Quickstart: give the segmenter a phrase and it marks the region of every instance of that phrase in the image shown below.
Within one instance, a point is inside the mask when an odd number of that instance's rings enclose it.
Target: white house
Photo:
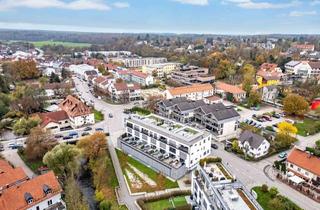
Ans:
[[[153,73],[157,73],[156,74],[158,78],[163,78],[165,74],[166,75],[170,75],[172,71],[176,70],[182,64],[178,63],[159,63],[161,64],[146,65],[142,67],[142,72],[151,75],[153,75]]]
[[[71,126],[75,128],[80,127],[87,124],[94,124],[95,122],[94,114],[91,109],[78,99],[70,95],[67,98],[59,104],[59,108],[67,113],[68,116],[70,121]]]
[[[143,86],[148,86],[154,84],[154,80],[152,75],[147,74],[136,70],[120,70],[116,72],[117,79],[118,78],[120,78],[126,81],[127,82],[132,83],[136,83]]]
[[[308,78],[311,77],[312,71],[312,67],[310,66],[308,61],[291,61],[286,64],[285,65],[285,69],[286,73],[303,77],[305,78],[308,77]]]
[[[165,91],[165,93],[166,99],[170,99],[180,97],[185,97],[190,100],[201,100],[205,98],[213,95],[214,91],[214,89],[212,85],[210,84],[195,84],[191,85],[185,86],[180,87],[172,88]]]
[[[246,130],[243,132],[242,132],[238,140],[239,146],[243,151],[245,153],[249,156],[253,157],[254,158],[258,158],[268,154],[269,149],[270,147],[270,143],[263,137],[250,131]]]

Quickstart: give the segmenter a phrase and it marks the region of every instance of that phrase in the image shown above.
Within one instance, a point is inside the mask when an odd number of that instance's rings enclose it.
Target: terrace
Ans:
[[[199,167],[194,173],[195,177],[195,181],[200,188],[205,194],[214,210],[216,206],[219,209],[224,209],[229,210],[233,209],[250,210],[263,210],[260,206],[250,193],[239,181],[235,181],[227,170],[222,164],[218,163],[210,163],[208,164],[204,163],[203,167]]]

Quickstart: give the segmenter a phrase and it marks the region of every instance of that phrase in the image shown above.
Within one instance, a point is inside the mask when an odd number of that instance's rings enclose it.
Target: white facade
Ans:
[[[210,88],[203,90],[195,88],[193,88],[193,90],[178,91],[166,90],[165,93],[166,99],[170,99],[180,97],[185,97],[190,100],[201,100],[205,99],[205,98],[213,95],[214,94],[214,90],[212,86],[212,89]],[[176,89],[175,87],[174,89]],[[177,89],[179,89],[178,87]]]
[[[309,65],[307,61],[290,61],[289,63],[285,64],[285,69],[286,73],[291,74],[298,75],[304,77],[311,77],[312,69],[310,65]]]
[[[110,59],[111,61],[123,63],[125,66],[126,67],[133,68],[137,67],[141,67],[145,65],[150,65],[162,63],[167,62],[167,60],[166,58],[148,57],[144,58],[138,57],[139,58],[129,57],[127,58],[125,57],[121,58],[114,58]]]
[[[244,152],[248,155],[254,158],[258,158],[263,156],[267,154],[269,150],[270,146],[270,143],[266,140],[264,140],[260,145],[259,147],[255,148],[251,147],[251,145],[247,142],[249,141],[245,141],[243,145],[240,140],[239,142],[239,146],[243,151]]]
[[[29,208],[26,209],[28,210],[44,210],[49,207],[55,204],[60,202],[63,203],[64,203],[61,197],[61,196],[60,192],[59,194],[53,196],[40,202],[40,203],[35,204]]]
[[[179,63],[162,63],[160,64],[146,65],[142,67],[142,72],[152,75],[153,75],[154,72],[156,72],[158,78],[163,78],[165,74],[166,75],[170,75],[172,71],[176,70],[181,64]]]
[[[92,113],[88,115],[83,115],[74,117],[70,117],[70,122],[73,128],[74,127],[80,127],[84,125],[90,124],[94,124],[95,123],[94,114],[95,113]]]

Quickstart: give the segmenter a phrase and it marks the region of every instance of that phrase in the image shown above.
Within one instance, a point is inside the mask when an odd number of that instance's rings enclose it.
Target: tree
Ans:
[[[282,121],[284,122],[280,122],[278,125],[278,127],[279,133],[280,133],[288,135],[295,135],[297,132],[298,131],[296,127],[292,124],[285,121]]]
[[[11,110],[9,108],[10,102],[10,97],[7,95],[3,93],[0,93],[0,119]]]
[[[116,83],[123,83],[125,81],[121,78],[117,78],[116,81]]]
[[[30,130],[38,125],[39,125],[40,121],[41,121],[39,117],[31,117],[28,119],[25,118],[25,117],[21,117],[15,124],[14,123],[13,130],[16,135],[26,135],[30,133]]]
[[[43,162],[51,169],[55,172],[56,175],[61,176],[65,180],[68,176],[72,176],[79,171],[79,159],[81,155],[81,150],[76,147],[77,146],[62,143],[55,146],[51,151],[47,152],[43,158]]]
[[[110,73],[108,71],[103,64],[99,64],[98,67],[98,71],[103,75],[107,75]]]
[[[279,210],[281,209],[285,209],[284,203],[278,198],[273,198],[275,199],[271,199],[268,203],[268,207],[271,209]]]
[[[291,145],[293,143],[297,141],[297,139],[289,135],[281,133],[278,133],[275,138],[274,143],[275,141],[275,147],[277,150],[289,148]]]
[[[97,132],[89,136],[83,138],[78,141],[77,146],[78,148],[82,149],[82,154],[87,158],[91,160],[95,160],[96,159],[100,156],[104,155],[106,151],[107,145],[107,140],[105,134],[101,132]]]
[[[268,186],[265,184],[264,183],[261,187],[261,191],[266,193],[267,191],[268,193]]]
[[[74,177],[72,176],[71,176],[67,179],[65,189],[65,200],[67,207],[67,209],[74,210],[89,210],[89,206],[85,199],[83,197],[80,189]]]
[[[112,208],[111,209],[112,205],[111,202],[107,201],[103,200],[105,201],[102,201],[99,205],[99,209],[102,210],[111,210]]]
[[[257,91],[250,91],[250,93],[248,99],[248,106],[250,107],[259,105],[261,102],[261,94]]]
[[[157,105],[157,101],[158,102],[163,99],[163,96],[161,95],[152,95],[148,97],[146,108],[149,110],[155,110]]]
[[[250,93],[252,89],[252,85],[254,84],[255,78],[255,69],[251,64],[247,64],[243,67],[242,71],[243,77],[242,87],[244,91],[245,90],[248,95]]]
[[[46,131],[40,127],[36,127],[32,129],[31,130],[30,135],[27,137],[26,142],[26,147],[24,151],[25,154],[28,160],[34,161],[35,160],[42,160],[43,156],[49,151],[56,145],[58,144],[57,140],[51,135],[49,131]]]
[[[275,198],[276,197],[278,193],[278,189],[276,187],[272,187],[269,189],[269,193],[272,198]]]
[[[6,63],[3,68],[4,72],[10,75],[16,80],[21,80],[38,78],[40,75],[40,73],[36,65],[35,61],[31,60],[20,60],[14,62]]]
[[[235,66],[228,60],[226,59],[224,59],[220,61],[218,67],[217,65],[216,74],[216,78],[218,79],[222,79],[233,76],[236,72],[235,70]]]
[[[60,83],[61,82],[59,76],[53,72],[52,72],[50,76],[49,82],[52,83]]]
[[[285,112],[291,115],[303,115],[309,111],[309,105],[307,101],[301,96],[296,94],[290,94],[284,98],[283,103],[283,108]]]
[[[38,80],[41,85],[42,88],[44,85],[48,83],[48,81],[49,81],[47,77],[40,77]]]

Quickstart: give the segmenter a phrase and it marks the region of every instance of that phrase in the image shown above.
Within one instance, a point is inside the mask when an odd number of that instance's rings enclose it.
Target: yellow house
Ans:
[[[258,88],[267,87],[265,86],[270,86],[279,85],[281,81],[282,73],[278,72],[269,72],[260,70],[260,71],[257,72],[256,79],[258,84]]]

